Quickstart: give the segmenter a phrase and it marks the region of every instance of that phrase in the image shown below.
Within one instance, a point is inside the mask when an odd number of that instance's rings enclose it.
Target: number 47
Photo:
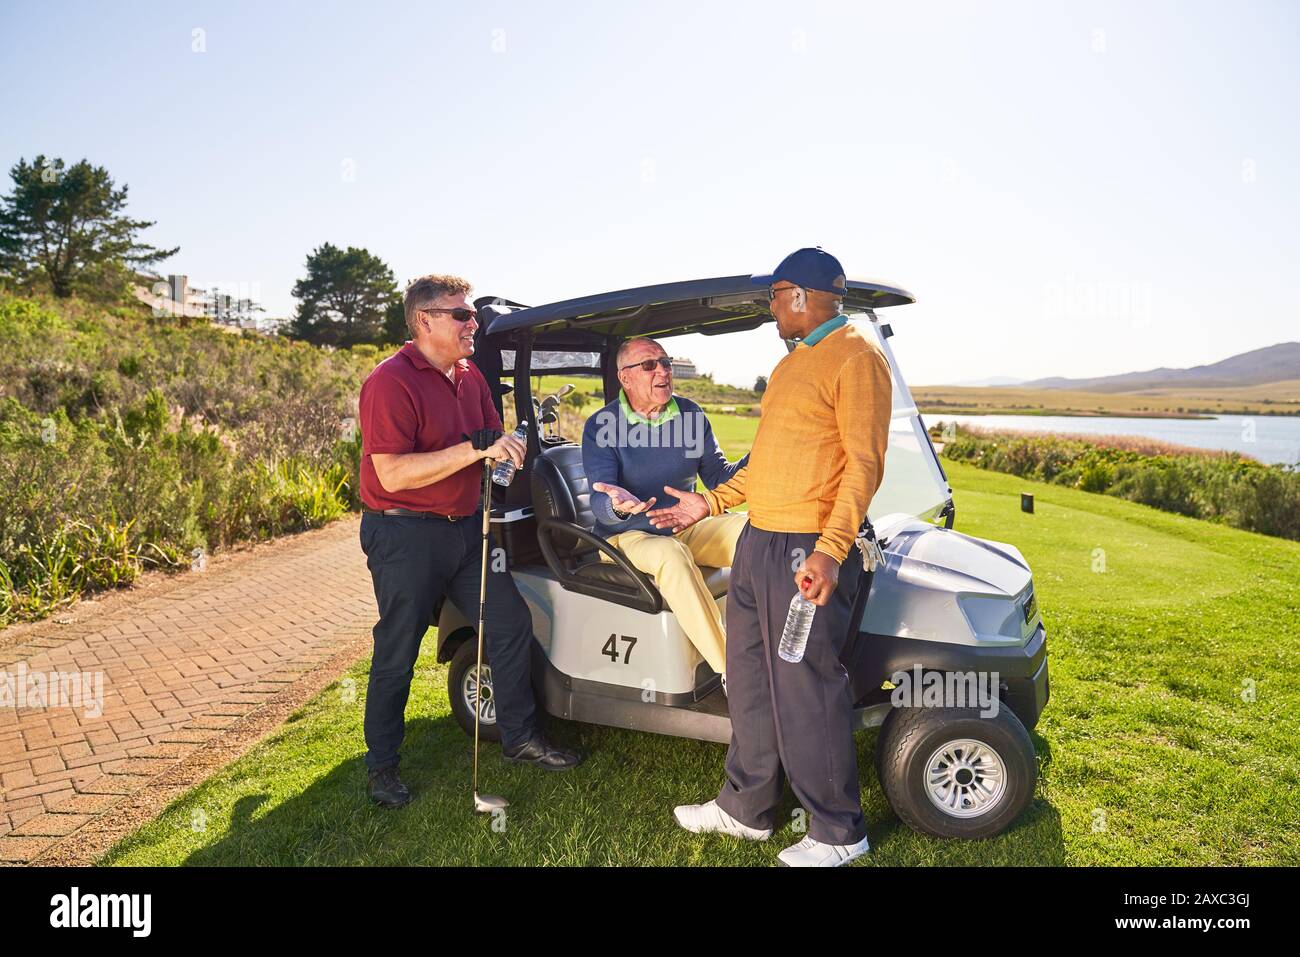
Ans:
[[[617,640],[628,643],[621,662],[625,665],[629,663],[632,650],[637,641],[636,637],[623,635],[611,634],[608,640],[603,647],[601,653],[607,656],[615,663],[619,663],[619,652],[617,646]]]

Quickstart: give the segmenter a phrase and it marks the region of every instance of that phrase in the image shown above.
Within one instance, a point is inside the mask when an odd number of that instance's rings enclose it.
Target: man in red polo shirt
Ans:
[[[452,276],[427,276],[410,283],[405,294],[405,316],[412,339],[373,370],[360,391],[360,417],[363,445],[359,489],[365,508],[359,537],[372,575],[379,613],[364,719],[369,796],[383,807],[401,807],[411,799],[398,774],[398,753],[404,734],[404,712],[419,648],[436,605],[444,596],[469,615],[478,602],[481,570],[481,460],[509,458],[522,465],[526,449],[514,436],[503,435],[487,382],[468,358],[473,354],[476,312],[466,300],[470,285]],[[485,639],[504,757],[560,771],[577,765],[581,756],[549,744],[540,732],[530,679],[532,635],[530,614],[508,571],[493,569],[490,562],[486,596]]]

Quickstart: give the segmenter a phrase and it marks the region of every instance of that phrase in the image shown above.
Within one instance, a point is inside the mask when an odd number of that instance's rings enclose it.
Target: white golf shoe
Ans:
[[[791,867],[837,867],[848,863],[868,853],[870,849],[868,839],[865,835],[860,841],[852,845],[829,845],[807,837],[795,844],[781,851],[778,857],[780,864]]]
[[[678,824],[685,829],[694,833],[715,832],[750,840],[765,841],[771,836],[773,830],[752,828],[735,819],[718,806],[716,802],[712,800],[702,805],[685,805],[676,807],[673,813]]]

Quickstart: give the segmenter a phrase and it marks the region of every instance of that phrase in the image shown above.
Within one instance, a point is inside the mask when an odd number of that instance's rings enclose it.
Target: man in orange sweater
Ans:
[[[861,807],[848,673],[838,660],[849,632],[849,616],[862,561],[853,541],[883,476],[892,398],[890,371],[883,353],[839,312],[847,288],[844,272],[836,258],[819,249],[801,249],[785,259],[772,275],[754,278],[767,284],[779,335],[798,344],[775,367],[763,397],[759,427],[748,464],[725,483],[703,494],[672,490],[679,504],[647,513],[654,525],[676,531],[747,500],[750,520],[737,543],[726,604],[726,649],[729,703],[733,734],[726,762],[727,781],[715,801],[675,808],[675,817],[682,827],[765,841],[772,833],[786,775],[811,820],[806,837],[779,853],[780,862],[793,866],[840,866],[868,852],[869,844]],[[777,653],[789,606],[797,588],[817,606],[804,656],[798,664],[784,661]]]

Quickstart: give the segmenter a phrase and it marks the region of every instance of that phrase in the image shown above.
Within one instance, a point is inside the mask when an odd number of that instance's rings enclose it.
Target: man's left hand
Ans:
[[[839,563],[825,553],[814,551],[808,556],[800,567],[794,574],[796,588],[817,606],[825,606],[830,600],[838,583]]]

